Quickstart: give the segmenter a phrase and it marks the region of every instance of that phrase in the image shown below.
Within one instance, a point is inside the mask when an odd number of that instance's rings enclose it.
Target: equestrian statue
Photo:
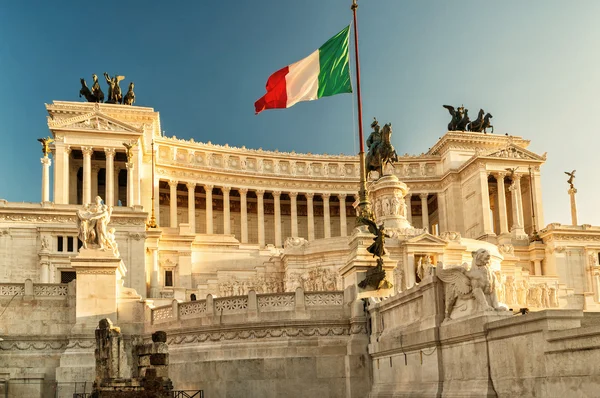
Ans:
[[[377,119],[374,118],[374,120],[371,125],[373,131],[367,139],[368,152],[365,161],[366,172],[368,176],[371,171],[377,171],[380,177],[382,177],[385,165],[389,163],[393,166],[393,162],[398,161],[398,156],[391,142],[392,128],[391,123],[386,123],[381,131]]]
[[[477,119],[469,123],[467,127],[468,131],[477,132],[482,132],[487,133],[487,128],[491,128],[491,133],[493,133],[493,126],[491,125],[490,120],[493,116],[489,113],[485,114],[485,111],[482,109],[480,109]]]

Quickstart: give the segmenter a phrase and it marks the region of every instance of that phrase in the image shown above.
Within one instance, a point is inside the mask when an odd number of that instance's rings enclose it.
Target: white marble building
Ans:
[[[377,365],[360,365],[369,337],[359,310],[342,308],[342,290],[351,290],[374,260],[364,251],[372,236],[355,230],[353,204],[358,197],[359,164],[356,156],[283,153],[202,143],[162,136],[159,113],[148,107],[57,101],[47,105],[51,155],[42,157],[41,202],[28,204],[0,201],[0,302],[11,310],[0,321],[0,348],[16,359],[1,363],[0,380],[17,380],[26,366],[15,352],[28,341],[53,341],[41,348],[46,358],[34,376],[23,377],[36,383],[85,381],[90,364],[84,372],[70,349],[89,350],[84,336],[65,338],[74,322],[73,295],[64,284],[78,277],[72,265],[80,244],[77,236],[76,211],[99,195],[113,210],[110,226],[115,228],[120,256],[127,271],[123,277],[124,287],[134,289],[126,301],[140,303],[136,314],[118,320],[141,334],[160,327],[178,334],[180,329],[218,325],[252,350],[256,348],[245,334],[227,324],[241,325],[257,337],[256,322],[305,322],[285,334],[281,323],[266,332],[268,336],[287,336],[286,344],[294,344],[294,333],[321,337],[311,356],[317,368],[353,363],[359,371],[330,376],[347,378],[337,391],[324,396],[360,396],[370,390],[364,384]],[[402,307],[407,295],[424,294],[421,288],[429,282],[422,272],[423,263],[458,265],[470,259],[470,252],[484,246],[492,254],[492,268],[499,281],[499,300],[512,308],[595,310],[600,300],[600,226],[545,224],[540,175],[546,156],[528,151],[529,140],[518,136],[448,131],[427,152],[417,156],[405,155],[386,172],[397,177],[398,202],[379,200],[373,180],[368,183],[378,220],[403,219],[387,242],[386,268],[395,285],[392,292]],[[185,386],[194,384],[185,375],[189,356],[178,346],[189,341],[182,335],[172,340],[174,365],[182,373],[173,379]],[[55,308],[56,327],[48,328],[43,314],[28,306],[26,298],[38,298]],[[24,309],[42,323],[28,331],[20,326],[19,311]],[[206,346],[213,358],[247,357],[213,346]],[[331,342],[332,358],[322,359],[323,336],[346,336]],[[283,347],[267,349],[269,359],[287,355]],[[202,345],[214,337],[209,333],[189,340]],[[23,296],[16,308],[7,307],[14,294]],[[386,396],[386,387],[373,388],[373,396]],[[382,355],[379,346],[372,346],[374,358]],[[376,376],[376,380],[394,380],[389,374]],[[158,227],[147,227],[153,213]],[[216,321],[215,312],[231,314]],[[191,294],[202,300],[198,304],[190,303]],[[372,314],[389,311],[383,305]],[[354,352],[357,341],[365,347]],[[537,231],[541,240],[530,240]],[[294,357],[286,366],[295,367]]]

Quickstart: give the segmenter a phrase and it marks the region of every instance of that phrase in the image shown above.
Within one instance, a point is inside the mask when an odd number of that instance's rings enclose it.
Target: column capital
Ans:
[[[194,190],[196,186],[196,183],[192,182],[187,182],[186,185],[189,191],[190,190]]]
[[[287,194],[291,197],[289,198],[297,198],[298,194],[298,192],[290,192]]]
[[[422,200],[425,199],[425,201],[428,197],[429,193],[420,193],[419,196]]]
[[[134,166],[134,163],[126,163],[125,165],[127,170],[133,170]]]
[[[104,151],[107,158],[112,157],[114,157],[116,153],[116,149],[114,148],[104,148]]]
[[[222,186],[224,187],[221,187],[222,192],[225,193],[229,194],[231,190],[231,187],[227,186]]]
[[[493,176],[497,179],[505,180],[504,179],[507,174],[506,172],[493,172]]]
[[[264,189],[260,189],[255,191],[257,195],[258,197],[258,195],[263,196],[265,192],[265,190]]]
[[[49,165],[51,165],[51,161],[49,157],[47,156],[45,156],[40,159],[42,164],[45,165],[51,166]]]
[[[513,176],[513,179],[517,180],[515,181],[520,181],[520,180],[522,176],[522,174],[516,174],[516,172]]]
[[[329,199],[331,195],[330,193],[322,193],[321,195],[322,199],[326,200],[330,200]]]
[[[210,191],[212,194],[212,191],[214,187],[214,185],[210,184],[206,184],[205,183],[204,188],[206,192]]]
[[[81,150],[84,156],[91,156],[93,153],[94,152],[93,147],[81,147]]]
[[[312,200],[313,200],[314,196],[314,193],[306,193],[305,195],[307,199]]]
[[[247,195],[248,191],[248,189],[246,188],[239,188],[237,189],[240,194],[241,195],[245,195],[243,196]]]
[[[274,197],[280,197],[282,192],[280,191],[273,191],[272,193]]]
[[[176,188],[179,183],[178,181],[174,180],[169,180],[168,183],[170,187],[174,187]]]
[[[71,153],[72,149],[71,147],[67,145],[66,147],[65,145],[64,152],[65,154],[69,155]]]
[[[341,193],[337,195],[340,200],[341,201],[345,200],[347,196],[347,194],[345,193]]]

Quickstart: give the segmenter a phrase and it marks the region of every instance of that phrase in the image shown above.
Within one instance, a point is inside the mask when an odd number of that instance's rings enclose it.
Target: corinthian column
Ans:
[[[213,208],[212,191],[214,187],[213,185],[205,185],[206,201],[206,234],[213,234]]]
[[[439,230],[440,234],[447,231],[447,223],[446,216],[447,218],[446,196],[446,192],[437,192],[438,208]]]
[[[522,205],[520,191],[520,175],[513,175],[513,181],[509,189],[511,192],[512,201],[513,217],[513,224],[511,230],[515,238],[521,237],[525,235],[523,226],[522,221]]]
[[[577,211],[576,200],[575,195],[577,192],[576,188],[572,187],[568,191],[570,197],[571,213],[572,221],[572,225],[578,225],[577,215]]]
[[[273,191],[274,203],[274,219],[275,247],[282,247],[281,224],[281,210],[280,201],[281,191]]]
[[[429,225],[428,204],[427,199],[428,197],[428,193],[422,193],[418,196],[420,196],[422,208],[422,227],[427,229],[429,231]]]
[[[127,197],[126,199],[128,208],[129,207],[133,207],[134,205],[134,180],[133,175],[134,167],[134,163],[126,163],[127,175]]]
[[[231,234],[231,230],[230,209],[230,193],[231,187],[222,187],[221,189],[223,193],[223,207],[224,229],[224,234],[228,235]]]
[[[91,168],[91,198],[94,199],[99,195],[98,178],[100,167],[98,164],[93,164]]]
[[[190,229],[194,235],[196,233],[195,220],[195,188],[196,184],[189,181],[186,185],[188,189],[188,222]]]
[[[339,212],[340,216],[340,236],[347,236],[347,230],[346,209],[346,204],[345,202],[346,198],[346,194],[339,194],[338,196],[339,200],[339,204],[340,208]]]
[[[47,154],[41,158],[42,168],[42,202],[46,202],[50,200],[49,195],[49,168],[51,164],[51,161]]]
[[[71,147],[67,145],[64,150],[63,157],[64,155],[63,162],[63,187],[64,203],[69,204],[70,182],[70,159]],[[74,184],[76,180],[73,180]]]
[[[407,206],[407,212],[406,217],[408,221],[412,226],[412,212],[411,199],[412,195],[411,194],[407,194],[405,197],[405,202]]]
[[[82,147],[83,159],[83,204],[87,204],[91,203],[91,157],[93,153],[93,147]]]
[[[331,236],[330,209],[329,202],[330,197],[330,193],[323,193],[325,194],[321,194],[323,201],[324,226],[324,237],[326,238],[330,238]]]
[[[113,148],[105,148],[106,163],[105,184],[106,191],[105,192],[105,201],[107,205],[111,206],[115,206],[114,195],[114,157],[117,151]]]
[[[307,224],[308,230],[308,240],[311,241],[315,239],[314,232],[314,214],[313,203],[314,193],[308,193],[306,194],[307,202],[307,206],[308,226]]]
[[[264,217],[264,196],[265,190],[257,190],[256,193],[257,197],[258,227],[258,243],[261,248],[265,246],[265,240]]]
[[[177,216],[177,189],[178,181],[172,180],[168,182],[170,189],[170,228],[177,228],[178,223]],[[128,187],[130,185],[128,179]],[[129,197],[128,195],[128,205],[129,203]],[[128,175],[129,178],[129,172]],[[129,194],[129,189],[128,192]]]
[[[248,229],[247,206],[247,195],[248,189],[242,188],[238,190],[240,197],[240,204],[241,216],[240,214],[241,222],[241,243],[248,243]]]
[[[481,197],[482,203],[482,208],[483,224],[484,234],[493,235],[494,233],[492,229],[491,214],[490,200],[489,196],[488,177],[488,173],[486,169],[482,168],[480,171]]]
[[[297,199],[298,193],[296,192],[290,192],[289,194],[291,202],[291,234],[293,238],[298,237],[298,228],[297,205]]]
[[[499,221],[500,233],[505,235],[508,231],[508,227],[507,208],[505,190],[505,179],[506,173],[502,172],[494,174],[497,181],[498,201]]]

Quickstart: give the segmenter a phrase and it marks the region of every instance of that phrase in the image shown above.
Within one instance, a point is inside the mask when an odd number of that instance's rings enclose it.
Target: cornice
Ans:
[[[526,148],[531,142],[518,136],[511,136],[492,134],[488,134],[472,132],[453,132],[449,131],[434,144],[427,154],[432,155],[444,155],[450,149],[469,149],[484,148],[486,149],[506,147],[510,141],[519,147]]]

